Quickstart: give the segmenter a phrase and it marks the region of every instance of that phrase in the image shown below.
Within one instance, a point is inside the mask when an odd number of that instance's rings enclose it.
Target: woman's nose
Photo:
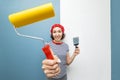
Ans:
[[[59,35],[58,31],[56,34],[57,35]]]

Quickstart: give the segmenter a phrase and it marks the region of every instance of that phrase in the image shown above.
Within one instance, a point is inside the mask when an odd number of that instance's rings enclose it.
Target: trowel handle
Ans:
[[[47,59],[52,59],[53,60],[54,59],[52,49],[51,49],[49,44],[46,44],[42,49],[45,54]]]

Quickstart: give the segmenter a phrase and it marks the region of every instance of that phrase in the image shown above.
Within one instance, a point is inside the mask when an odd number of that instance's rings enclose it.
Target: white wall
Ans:
[[[69,44],[70,48],[70,53],[71,55],[74,50],[74,47],[72,42],[72,38],[75,36],[79,36],[80,40],[80,48],[81,50],[80,55],[77,56],[75,60],[68,68],[68,80],[78,80],[79,77],[79,80],[111,80],[111,52],[110,33],[110,0],[60,0],[60,9],[61,21],[60,21],[63,26],[65,26],[66,32],[65,30],[66,35],[65,42]]]

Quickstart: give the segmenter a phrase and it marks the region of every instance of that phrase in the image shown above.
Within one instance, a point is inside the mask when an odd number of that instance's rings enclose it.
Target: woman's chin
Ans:
[[[61,42],[61,40],[57,39],[56,38],[55,42]]]

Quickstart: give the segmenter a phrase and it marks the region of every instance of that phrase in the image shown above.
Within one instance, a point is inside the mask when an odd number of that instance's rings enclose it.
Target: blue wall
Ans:
[[[112,53],[111,57],[112,61],[111,59],[112,64],[111,68],[112,66],[112,80],[120,80],[120,0],[111,0],[111,45],[112,49],[111,52],[112,50],[111,55]]]
[[[55,14],[57,15],[53,18],[39,22],[38,22],[34,24],[28,25],[19,29],[16,29],[20,32],[24,34],[28,34],[28,35],[41,37],[48,41],[50,40],[49,33],[50,26],[55,23],[59,23],[60,21],[60,5],[59,0],[0,0],[0,80],[46,80],[46,78],[41,68],[41,63],[42,61],[45,57],[41,49],[43,47],[43,43],[41,41],[27,38],[17,36],[11,24],[8,19],[8,15],[12,13],[19,12],[19,11],[34,7],[50,2],[52,2],[55,9]]]

